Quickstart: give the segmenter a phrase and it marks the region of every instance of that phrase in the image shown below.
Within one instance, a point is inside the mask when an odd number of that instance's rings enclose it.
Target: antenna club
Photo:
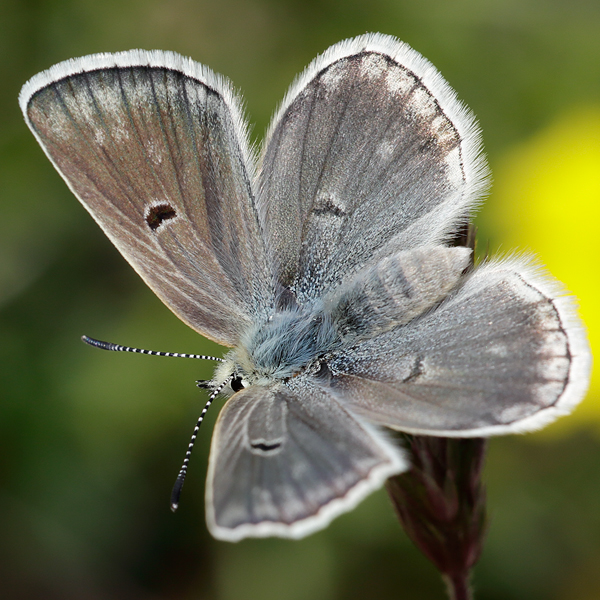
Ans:
[[[113,351],[117,351],[121,348],[118,345],[108,342],[101,341],[90,337],[85,335],[84,334],[81,338],[83,342],[89,345],[103,349]]]
[[[172,490],[171,497],[170,507],[172,512],[176,512],[178,508],[179,504],[179,500],[181,492],[185,478],[185,472],[181,471],[178,476]]]

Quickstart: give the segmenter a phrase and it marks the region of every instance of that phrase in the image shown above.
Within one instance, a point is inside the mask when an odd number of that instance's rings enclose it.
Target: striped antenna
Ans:
[[[187,472],[192,450],[198,434],[199,429],[207,412],[213,401],[216,397],[227,384],[230,383],[233,377],[229,377],[214,390],[203,409],[192,434],[182,466],[179,472],[171,494],[171,509],[174,513],[178,508],[179,500],[182,489]]]
[[[85,335],[81,338],[83,342],[89,345],[106,350],[122,352],[130,352],[156,356],[160,356],[209,360],[221,362],[225,362],[222,358],[204,355],[191,354],[167,352],[154,351],[124,346],[94,339]]]

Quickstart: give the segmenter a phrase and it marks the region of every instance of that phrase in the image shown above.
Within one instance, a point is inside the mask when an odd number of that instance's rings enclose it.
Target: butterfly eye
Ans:
[[[247,383],[247,382],[243,381],[241,377],[237,376],[233,378],[232,377],[231,384],[230,382],[231,387],[234,392],[237,392],[246,387]]]

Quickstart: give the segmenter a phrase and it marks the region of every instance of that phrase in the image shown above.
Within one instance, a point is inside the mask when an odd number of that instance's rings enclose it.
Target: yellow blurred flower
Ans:
[[[578,298],[581,315],[588,329],[592,352],[600,350],[600,106],[576,108],[564,114],[542,131],[522,145],[512,149],[499,166],[494,169],[495,181],[494,192],[484,216],[497,233],[504,249],[518,248],[534,252],[554,275]],[[587,397],[571,417],[560,420],[546,431],[559,433],[571,431],[574,427],[592,423],[600,433],[600,371],[597,368]]]

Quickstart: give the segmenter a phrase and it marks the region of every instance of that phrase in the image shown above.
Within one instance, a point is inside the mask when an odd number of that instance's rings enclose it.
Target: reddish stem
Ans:
[[[470,577],[469,572],[465,572],[461,573],[447,574],[442,576],[446,584],[449,600],[473,600],[472,590],[469,581]]]

